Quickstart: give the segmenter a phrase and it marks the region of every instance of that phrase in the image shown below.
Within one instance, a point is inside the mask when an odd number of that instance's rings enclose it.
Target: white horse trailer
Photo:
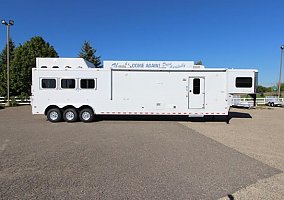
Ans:
[[[33,114],[45,114],[50,122],[57,122],[63,120],[69,122],[73,122],[79,119],[84,122],[89,122],[93,120],[96,115],[185,115],[191,117],[200,117],[208,115],[228,115],[232,100],[231,99],[233,94],[254,94],[257,84],[257,70],[253,69],[236,69],[214,68],[205,68],[201,65],[196,65],[191,61],[104,61],[104,68],[96,68],[90,63],[80,58],[36,58],[37,67],[32,69],[32,92],[31,101]]]

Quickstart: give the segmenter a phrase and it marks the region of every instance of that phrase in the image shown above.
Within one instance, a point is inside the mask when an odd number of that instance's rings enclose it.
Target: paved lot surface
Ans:
[[[72,124],[62,123],[53,124],[48,122],[41,116],[32,116],[30,107],[25,106],[0,110],[0,199],[44,199],[48,198],[61,199],[217,199],[237,191],[258,181],[282,173],[279,170],[241,153],[174,121],[121,121],[107,120],[89,124],[77,123]]]
[[[247,109],[232,109],[232,118],[229,125],[218,122],[204,122],[200,123],[182,122],[182,124],[189,127],[210,138],[236,150],[268,165],[284,171],[284,108],[278,108],[268,109],[264,107],[266,109],[245,110]],[[256,183],[242,189],[233,194],[234,199],[252,199],[256,200],[271,199],[283,199],[284,193],[284,173],[280,173],[267,179],[260,180]]]

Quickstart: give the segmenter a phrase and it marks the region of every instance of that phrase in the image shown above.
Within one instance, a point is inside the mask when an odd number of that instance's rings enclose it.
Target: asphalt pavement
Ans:
[[[155,121],[107,120],[91,123],[49,123],[44,116],[32,116],[30,106],[25,106],[14,108],[8,108],[0,110],[0,199],[217,199],[228,195],[255,182],[260,179],[266,178],[281,172],[280,170],[273,168],[209,138],[197,132],[174,121]]]

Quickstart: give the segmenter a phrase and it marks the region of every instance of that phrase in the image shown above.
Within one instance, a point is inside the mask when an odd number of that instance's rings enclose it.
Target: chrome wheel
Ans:
[[[64,111],[63,116],[64,120],[67,122],[75,122],[77,120],[78,116],[77,111],[73,108],[68,108]]]
[[[93,121],[94,117],[94,113],[92,109],[88,108],[84,108],[86,109],[81,110],[79,116],[81,121],[87,123],[85,122],[89,122]]]
[[[56,121],[57,120],[59,115],[58,116],[58,112],[54,111],[50,112],[49,116],[52,121]]]
[[[51,122],[57,122],[61,121],[62,116],[61,111],[57,108],[53,108],[49,110],[48,109],[47,115],[47,119]]]
[[[88,121],[91,117],[91,114],[88,112],[86,111],[81,114],[82,118],[84,121]]]
[[[65,116],[68,121],[72,121],[73,120],[75,115],[73,115],[75,114],[71,111],[68,112],[67,113],[66,111]]]

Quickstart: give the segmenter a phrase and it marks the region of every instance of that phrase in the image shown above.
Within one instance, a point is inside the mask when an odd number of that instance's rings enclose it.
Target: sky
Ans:
[[[84,41],[89,41],[97,51],[97,56],[101,56],[101,60],[190,60],[197,61],[201,59],[206,68],[251,68],[259,70],[259,85],[272,86],[278,82],[280,65],[280,47],[284,42],[284,0],[118,0],[67,0],[50,0],[46,1],[34,0],[1,0],[0,9],[0,19],[13,19],[16,23],[11,28],[11,37],[16,45],[22,44],[34,36],[41,36],[55,48],[60,57],[77,57]],[[2,25],[0,29],[0,49],[5,48],[6,38],[6,28]]]

